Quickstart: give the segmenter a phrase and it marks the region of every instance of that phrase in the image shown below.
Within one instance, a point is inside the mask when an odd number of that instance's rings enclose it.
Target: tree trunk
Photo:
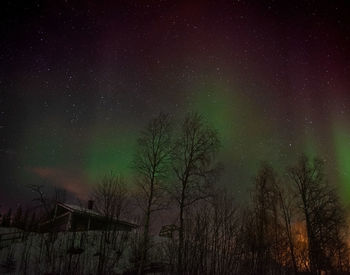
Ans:
[[[141,255],[140,263],[138,271],[138,275],[144,274],[143,273],[143,271],[146,259],[147,259],[147,253],[149,241],[149,227],[150,223],[151,209],[153,198],[153,182],[152,180],[150,194],[147,206],[146,213],[145,224],[144,228],[143,239]]]
[[[182,274],[183,266],[183,258],[184,234],[184,221],[183,217],[184,213],[184,205],[185,193],[185,189],[183,186],[182,191],[180,205],[180,212],[179,217],[180,221],[179,232],[179,236],[178,255],[178,263],[177,270],[178,274]]]

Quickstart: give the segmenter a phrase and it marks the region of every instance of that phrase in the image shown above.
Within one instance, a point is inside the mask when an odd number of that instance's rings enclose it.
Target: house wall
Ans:
[[[52,217],[52,221],[48,221],[40,226],[40,231],[44,232],[61,231],[86,231],[90,230],[94,231],[107,230],[125,231],[129,232],[133,229],[129,226],[118,222],[112,221],[113,225],[109,225],[110,221],[106,220],[104,217],[100,216],[89,215],[85,213],[81,214],[79,213],[71,212],[65,208],[57,204],[54,213]]]
[[[85,215],[87,216],[78,215],[74,214],[72,218],[72,225],[71,230],[75,231],[92,230],[106,230],[127,231],[131,231],[131,227],[122,224],[116,223],[112,225],[107,224],[109,223],[109,222],[100,218],[98,218],[90,216]],[[90,218],[90,223],[89,221]]]
[[[68,222],[69,222],[69,215],[66,215],[66,216],[56,219],[53,220],[41,225],[40,227],[40,231],[43,232],[59,232],[66,231]]]

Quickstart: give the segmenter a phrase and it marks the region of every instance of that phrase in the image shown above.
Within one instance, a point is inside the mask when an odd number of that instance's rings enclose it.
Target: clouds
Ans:
[[[89,196],[89,192],[91,188],[87,183],[88,182],[85,174],[81,171],[76,170],[71,172],[69,169],[56,168],[52,167],[33,167],[28,169],[34,174],[38,176],[49,184],[61,189],[65,189],[65,190],[74,194],[77,198],[86,200]]]

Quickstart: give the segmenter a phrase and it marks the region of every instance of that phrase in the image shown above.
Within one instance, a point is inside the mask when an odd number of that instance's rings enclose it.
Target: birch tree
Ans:
[[[165,198],[166,190],[164,185],[169,171],[171,147],[171,123],[169,115],[161,113],[156,118],[152,119],[141,133],[137,143],[137,148],[133,163],[133,166],[137,175],[137,185],[141,195],[142,201],[140,205],[144,213],[144,227],[141,248],[141,257],[139,267],[139,274],[142,274],[146,262],[148,257],[148,252],[150,243],[149,236],[150,226],[153,212],[165,209],[167,202]]]
[[[219,140],[217,132],[208,126],[200,115],[192,113],[187,115],[183,122],[179,133],[175,141],[172,156],[172,164],[175,175],[175,179],[170,188],[171,193],[176,202],[179,213],[179,230],[177,264],[177,273],[182,274],[182,262],[184,250],[184,223],[185,209],[197,201],[208,197],[208,193],[211,184],[216,177],[218,170],[214,163],[216,154],[219,148]]]

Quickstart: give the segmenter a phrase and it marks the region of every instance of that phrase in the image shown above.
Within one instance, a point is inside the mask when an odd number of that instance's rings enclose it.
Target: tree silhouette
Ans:
[[[304,154],[295,166],[288,169],[288,174],[294,186],[298,201],[298,206],[305,219],[308,247],[309,268],[312,273],[317,274],[323,270],[335,270],[341,259],[337,258],[343,256],[338,253],[338,248],[344,246],[344,240],[341,233],[345,230],[345,212],[340,202],[335,188],[331,186],[324,176],[324,162],[320,159],[314,159],[311,163]]]
[[[169,115],[161,113],[156,118],[152,119],[141,133],[138,140],[136,153],[134,158],[133,165],[138,177],[137,182],[138,187],[141,194],[141,207],[144,212],[144,223],[143,238],[141,246],[141,256],[139,268],[139,275],[143,272],[144,265],[147,260],[147,256],[149,248],[149,231],[152,213],[164,209],[168,203],[165,199],[165,190],[164,181],[168,174],[169,170],[171,147],[171,124]]]
[[[13,225],[18,228],[22,228],[22,207],[20,204],[17,208],[14,218]]]
[[[9,208],[7,213],[5,213],[7,214],[3,216],[2,222],[2,226],[6,227],[10,227],[11,226],[12,212],[12,208]]]
[[[99,250],[97,270],[97,274],[107,274],[117,264],[119,259],[110,260],[111,248],[113,247],[121,253],[118,257],[120,257],[125,248],[126,241],[116,227],[115,219],[118,219],[125,209],[128,197],[129,196],[125,181],[121,176],[117,175],[111,171],[110,173],[106,174],[93,190],[93,197],[96,210],[104,216],[107,222],[106,222],[105,226],[101,232],[99,244]],[[107,244],[113,244],[111,246]]]
[[[186,116],[174,145],[172,156],[172,164],[176,179],[170,187],[170,192],[175,200],[179,211],[179,233],[178,248],[177,271],[180,275],[182,272],[182,262],[184,250],[184,214],[185,209],[197,201],[208,197],[209,191],[213,180],[217,174],[218,170],[213,166],[214,158],[219,148],[219,139],[216,131],[209,127],[204,121],[201,116],[195,113],[191,113]]]

